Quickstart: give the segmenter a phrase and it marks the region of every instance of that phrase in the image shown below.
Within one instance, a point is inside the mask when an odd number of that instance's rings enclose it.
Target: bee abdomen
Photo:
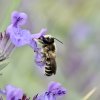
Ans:
[[[46,76],[50,76],[54,73],[53,72],[50,66],[46,66],[45,69],[45,74]]]

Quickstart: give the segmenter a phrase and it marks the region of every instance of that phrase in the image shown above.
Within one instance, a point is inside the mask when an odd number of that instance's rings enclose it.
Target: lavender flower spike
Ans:
[[[62,87],[60,83],[55,82],[51,82],[49,86],[48,85],[48,90],[46,92],[39,96],[36,96],[38,97],[32,100],[56,100],[56,97],[59,96],[66,94],[66,89]]]
[[[0,93],[4,94],[5,96],[6,94],[6,100],[20,100],[18,99],[22,100],[23,94],[23,93],[22,89],[18,88],[15,87],[11,85],[7,85],[5,88],[5,90],[2,90]]]

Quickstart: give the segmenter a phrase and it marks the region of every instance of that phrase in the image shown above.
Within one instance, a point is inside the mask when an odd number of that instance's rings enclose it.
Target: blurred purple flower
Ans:
[[[6,94],[6,100],[19,100],[20,99],[21,100],[23,96],[23,92],[22,89],[18,88],[15,87],[11,85],[7,85],[4,90],[1,90],[0,93],[4,94],[5,96]]]
[[[77,21],[76,24],[75,22],[73,26],[72,24],[71,33],[72,36],[74,43],[81,45],[79,44],[84,43],[89,36],[91,32],[91,27],[87,22],[80,20],[82,21]]]
[[[59,96],[66,94],[66,89],[62,87],[60,83],[55,82],[51,82],[49,86],[48,85],[48,90],[44,93],[42,95],[38,96],[37,97],[35,100],[56,100],[56,97]]]
[[[11,22],[15,28],[16,27],[21,26],[25,24],[27,20],[27,15],[25,13],[21,12],[14,11],[11,16]]]

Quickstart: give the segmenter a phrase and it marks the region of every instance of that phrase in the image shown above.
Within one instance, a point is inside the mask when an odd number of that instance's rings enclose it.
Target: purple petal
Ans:
[[[13,24],[12,24],[8,26],[6,31],[6,35],[7,33],[10,37],[11,34],[14,34],[13,29],[14,29]]]
[[[62,86],[61,85],[60,83],[52,82],[51,82],[48,87],[48,91],[51,91],[56,89]]]
[[[41,29],[42,30],[38,33],[34,34],[32,34],[32,38],[38,39],[39,38],[44,35],[46,35],[47,29],[43,29],[45,28]]]
[[[30,36],[29,31],[25,30],[23,30],[19,32],[24,34],[22,35],[11,35],[10,40],[11,38],[12,43],[17,47],[23,46],[24,45],[29,44],[30,40]]]
[[[13,44],[17,47],[19,47],[30,43],[31,35],[31,33],[27,30],[23,30],[20,28],[16,28],[11,25],[7,28],[7,32],[6,30],[7,34],[11,35],[10,36],[10,38]]]
[[[29,47],[30,45],[34,51],[35,52],[39,51],[38,50],[37,42],[33,39],[31,38],[29,43]]]
[[[27,19],[27,15],[25,13],[21,12],[14,11],[11,16],[11,21],[12,23],[15,27],[24,25],[25,24]]]
[[[65,94],[66,90],[62,87],[60,83],[55,82],[51,82],[48,88],[48,92],[47,90],[46,92],[41,94],[42,95],[37,95],[35,99],[32,100],[56,100],[56,97],[61,95]]]
[[[13,100],[17,100],[22,98],[23,94],[23,93],[22,89],[18,88],[15,87],[11,85],[7,85],[5,89],[6,93],[6,96],[7,100],[11,100],[12,98],[16,98]]]
[[[56,97],[54,95],[50,94],[49,95],[45,93],[42,94],[37,96],[38,97],[34,100],[56,100]]]
[[[35,62],[38,66],[43,67],[44,67],[45,63],[45,61],[43,55],[39,50],[37,53],[36,51],[35,58]]]
[[[14,23],[15,23],[18,17],[16,17],[20,14],[16,11],[14,11],[13,13],[12,11],[11,18],[11,22]]]
[[[89,25],[90,24],[82,20],[79,20],[75,22],[71,27],[71,34],[74,42],[75,41],[74,43],[77,45],[79,45],[85,42],[89,37],[92,31],[92,27]]]
[[[60,83],[52,82],[51,82],[48,88],[48,92],[52,93],[53,94],[58,96],[61,95],[66,94],[66,89],[62,87]]]
[[[44,100],[56,100],[56,97],[54,95],[50,94],[45,94],[44,96]]]
[[[42,29],[41,29],[40,33],[45,35],[47,31],[47,30],[48,29],[44,28]]]

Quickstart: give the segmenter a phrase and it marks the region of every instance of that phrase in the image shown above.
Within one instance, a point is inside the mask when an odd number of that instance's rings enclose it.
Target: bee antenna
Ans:
[[[59,39],[55,38],[53,39],[55,39],[59,42],[63,44],[63,41],[62,43]]]

